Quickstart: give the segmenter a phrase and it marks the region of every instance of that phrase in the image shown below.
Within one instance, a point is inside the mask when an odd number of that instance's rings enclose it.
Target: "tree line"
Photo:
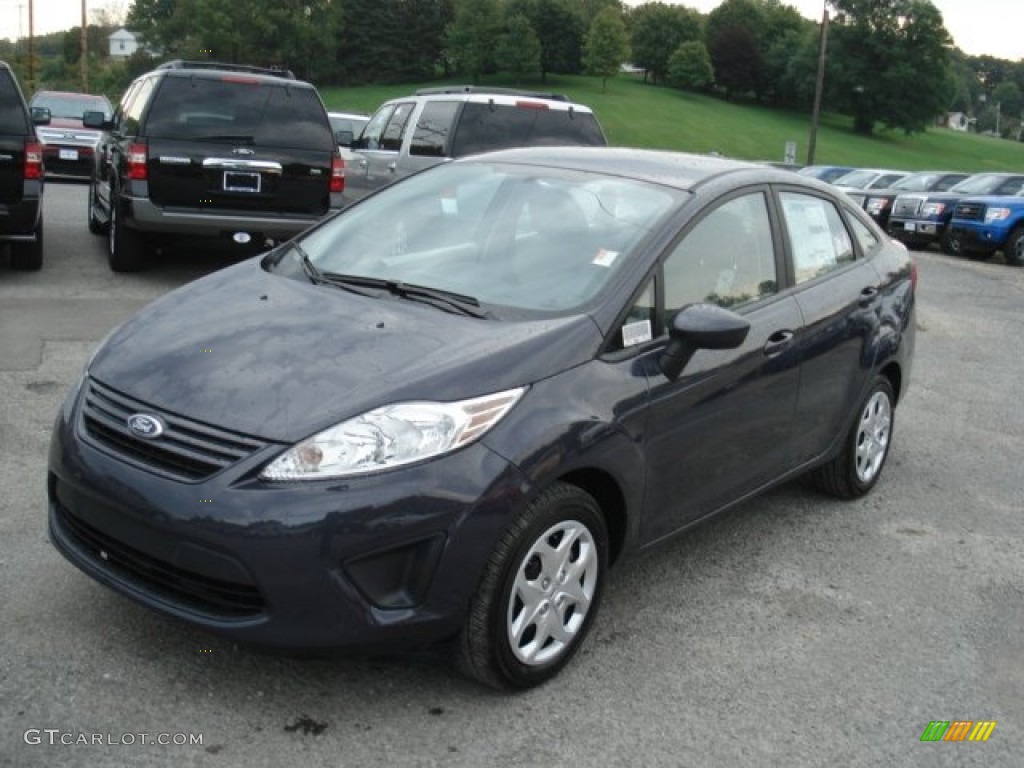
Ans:
[[[779,0],[725,0],[707,15],[687,6],[650,2],[630,8],[614,0],[275,0],[136,0],[124,22],[163,58],[193,58],[284,67],[319,85],[419,82],[458,75],[473,81],[492,74],[523,84],[542,82],[551,74],[591,74],[605,79],[617,76],[623,62],[631,62],[649,84],[715,94],[730,100],[747,100],[808,111],[813,97],[822,26]],[[1024,86],[1024,61],[1012,62],[988,56],[967,56],[954,47],[937,8],[928,0],[829,0],[824,109],[853,115],[855,130],[868,134],[879,127],[913,133],[921,131],[943,113],[957,111],[972,115],[978,130],[991,130],[998,120],[1001,134],[1019,135]],[[153,64],[150,60],[139,56],[124,67],[126,79]],[[64,60],[74,58],[76,44],[64,45]]]

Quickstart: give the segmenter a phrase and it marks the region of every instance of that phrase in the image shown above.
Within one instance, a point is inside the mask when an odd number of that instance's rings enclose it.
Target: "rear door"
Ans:
[[[231,73],[217,76],[165,77],[153,99],[142,132],[148,141],[149,195],[154,204],[164,206],[220,210],[322,215],[329,210],[331,166],[335,145],[324,108],[315,90],[305,85]]]
[[[8,205],[20,202],[23,196],[24,181],[23,177],[25,145],[26,138],[32,135],[22,96],[8,70],[0,69],[0,203]]]

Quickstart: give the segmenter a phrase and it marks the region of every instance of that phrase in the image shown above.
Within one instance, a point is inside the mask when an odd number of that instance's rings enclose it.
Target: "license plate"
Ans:
[[[67,160],[74,161],[78,160],[78,154],[77,150],[71,149],[59,149],[58,154],[60,160]]]
[[[223,178],[223,190],[231,192],[243,192],[256,193],[260,191],[261,185],[261,177],[259,173],[245,172],[225,171]]]
[[[915,222],[905,222],[904,225],[904,229],[911,232],[915,231]]]

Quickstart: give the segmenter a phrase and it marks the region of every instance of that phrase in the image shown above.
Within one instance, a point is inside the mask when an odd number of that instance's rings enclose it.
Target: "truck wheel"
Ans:
[[[1005,259],[1008,265],[1020,267],[1024,267],[1024,226],[1018,226],[1012,232],[1008,240],[1004,250]]]
[[[943,252],[949,255],[955,256],[959,256],[963,255],[962,240],[958,233],[953,232],[948,226],[940,239],[940,247]]]
[[[108,237],[108,262],[112,271],[119,272],[138,272],[145,266],[145,245],[142,236],[124,225],[123,218],[120,210],[120,201],[112,194],[110,200],[110,207]]]
[[[21,271],[37,271],[41,269],[43,260],[43,220],[40,218],[35,231],[35,242],[17,242],[11,244],[11,264],[13,269]]]

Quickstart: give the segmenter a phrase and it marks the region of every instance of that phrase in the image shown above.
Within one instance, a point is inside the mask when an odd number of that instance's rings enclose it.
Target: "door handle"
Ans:
[[[863,289],[858,300],[858,306],[865,307],[873,303],[878,298],[879,292],[878,288],[870,286]]]
[[[358,162],[360,168],[364,169],[366,168],[368,164],[366,159],[359,159]]]
[[[387,165],[390,172],[394,173],[396,170],[397,166],[396,162],[392,162]]]
[[[782,330],[774,333],[769,337],[763,349],[765,356],[770,357],[777,356],[790,346],[795,336],[794,332],[787,330]]]

